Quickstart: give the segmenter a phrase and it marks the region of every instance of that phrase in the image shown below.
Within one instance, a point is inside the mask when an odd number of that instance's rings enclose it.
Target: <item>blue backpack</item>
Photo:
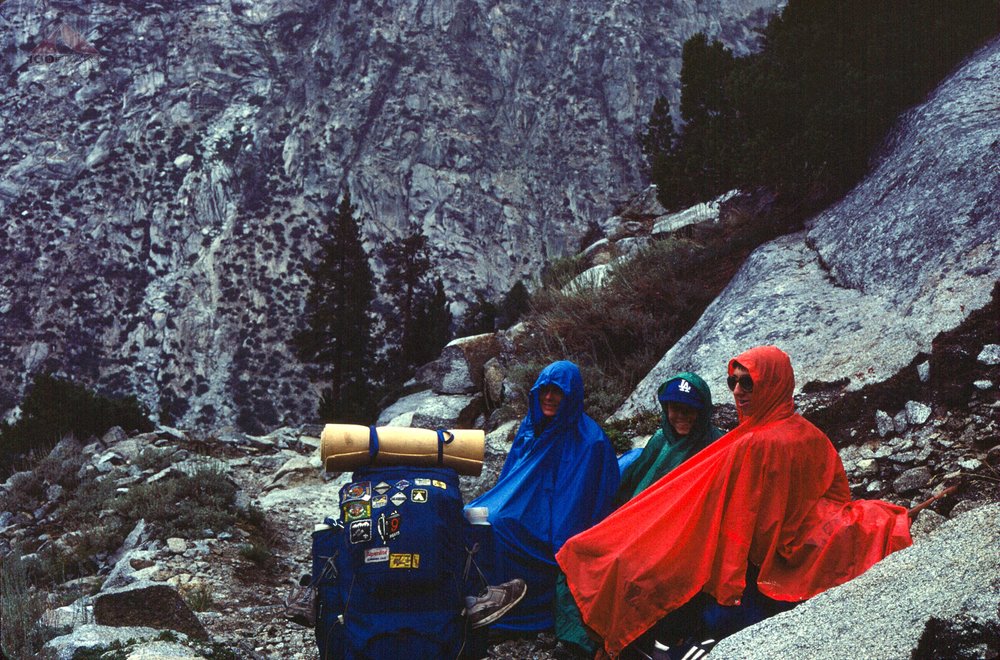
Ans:
[[[462,534],[465,527],[458,477],[452,468],[371,467],[358,470],[340,492],[339,516],[327,518],[313,533],[313,582],[317,589],[316,637],[321,659],[353,660],[430,659],[458,658],[470,650],[472,637],[463,616],[467,554]]]

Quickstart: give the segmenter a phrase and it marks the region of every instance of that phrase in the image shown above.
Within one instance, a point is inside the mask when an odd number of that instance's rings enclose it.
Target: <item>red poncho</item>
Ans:
[[[723,605],[737,605],[744,591],[748,561],[759,567],[758,587],[766,597],[796,603],[856,577],[885,556],[911,544],[907,509],[881,501],[852,501],[842,462],[826,435],[793,411],[794,378],[788,356],[775,347],[758,347],[733,360],[748,369],[755,384],[750,410],[741,414],[741,425],[658,481],[594,527],[571,538],[556,556],[586,624],[604,639],[606,652],[614,656],[667,614],[703,591]]]

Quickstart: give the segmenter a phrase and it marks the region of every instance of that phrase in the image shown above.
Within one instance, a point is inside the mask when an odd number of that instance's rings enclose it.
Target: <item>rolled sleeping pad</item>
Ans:
[[[326,424],[321,435],[321,458],[325,470],[329,472],[351,471],[368,465],[385,466],[400,465],[420,467],[429,467],[441,465],[454,469],[458,474],[476,476],[481,473],[485,448],[485,434],[483,430],[473,429],[435,430],[405,427],[373,427],[345,424]]]

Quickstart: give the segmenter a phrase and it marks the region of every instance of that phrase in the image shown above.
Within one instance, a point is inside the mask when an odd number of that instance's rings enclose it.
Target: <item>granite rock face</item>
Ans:
[[[755,345],[776,344],[791,355],[799,387],[811,381],[830,383],[845,380],[849,391],[887,379],[928,349],[935,334],[957,327],[972,311],[987,305],[994,284],[1000,277],[1000,124],[993,120],[990,99],[1000,92],[1000,41],[994,41],[971,58],[921,105],[902,117],[872,173],[841,201],[811,220],[806,231],[772,241],[755,251],[727,287],[695,325],[648,374],[614,417],[627,418],[650,409],[649,394],[667,374],[690,369],[702,375],[715,393],[725,392],[725,366],[730,358]]]
[[[915,657],[994,657],[999,650],[996,635],[1000,628],[1000,546],[995,542],[1000,532],[1000,505],[991,503],[944,523],[927,537],[885,559],[854,580],[823,593],[792,610],[761,622],[721,641],[710,654],[712,658],[738,658],[742,660],[782,657],[845,658],[864,657],[905,660]],[[932,637],[945,620],[952,626],[965,619],[968,628],[983,630],[982,640],[969,639],[966,646],[981,649],[971,655],[957,654],[955,648],[943,654]],[[913,653],[921,645],[924,653]]]
[[[456,318],[479,292],[492,297],[537,274],[547,259],[576,251],[582,234],[641,186],[636,136],[658,94],[667,94],[677,108],[681,44],[698,30],[722,39],[741,54],[754,46],[756,29],[784,0],[732,0],[553,4],[527,0],[348,1],[333,4],[314,0],[47,3],[40,0],[15,0],[0,6],[0,189],[0,414],[13,411],[33,373],[53,370],[113,393],[136,393],[165,424],[209,426],[237,419],[244,430],[255,432],[312,416],[319,395],[286,345],[300,319],[324,213],[346,183],[364,218],[363,235],[377,275],[384,269],[374,255],[384,243],[419,230],[427,236]]]

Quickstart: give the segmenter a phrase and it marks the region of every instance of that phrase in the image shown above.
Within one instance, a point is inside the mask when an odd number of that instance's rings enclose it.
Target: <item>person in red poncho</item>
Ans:
[[[596,526],[569,539],[556,556],[587,626],[603,640],[605,651],[613,657],[671,613],[702,599],[722,611],[741,609],[744,597],[787,607],[856,577],[882,558],[911,544],[907,509],[873,499],[852,501],[845,472],[836,450],[821,431],[794,411],[794,378],[789,356],[774,346],[761,346],[743,353],[729,363],[728,370],[740,423],[735,429],[655,483]]]

